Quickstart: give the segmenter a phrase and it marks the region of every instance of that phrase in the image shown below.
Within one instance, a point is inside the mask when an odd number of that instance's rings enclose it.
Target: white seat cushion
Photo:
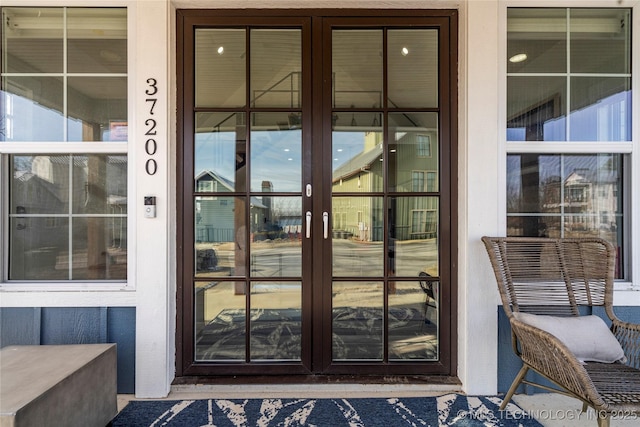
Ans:
[[[514,312],[514,317],[522,322],[549,332],[565,344],[580,362],[592,361],[605,363],[622,362],[626,360],[622,347],[604,321],[596,315],[561,317]]]

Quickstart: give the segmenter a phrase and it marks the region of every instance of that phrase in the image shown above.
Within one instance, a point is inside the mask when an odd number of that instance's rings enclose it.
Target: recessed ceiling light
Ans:
[[[401,50],[401,54],[404,56],[408,55],[409,51],[407,47],[403,47]]]
[[[524,53],[518,53],[520,54],[513,55],[513,56],[509,58],[509,61],[513,63],[517,63],[525,61],[527,59],[527,55]]]
[[[224,48],[225,47],[221,46],[217,49],[217,53],[220,55],[222,55],[224,52]]]

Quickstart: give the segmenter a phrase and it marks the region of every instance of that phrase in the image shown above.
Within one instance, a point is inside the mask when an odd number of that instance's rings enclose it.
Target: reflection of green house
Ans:
[[[224,196],[219,194],[214,196],[200,196],[196,197],[195,215],[196,241],[201,242],[227,242],[234,241],[235,229],[236,229],[234,212],[235,208],[236,196]],[[234,186],[232,182],[211,171],[203,171],[195,179],[197,193],[226,193],[234,191]],[[251,196],[250,212],[251,228],[252,232],[263,230],[268,221],[269,207],[259,199]]]
[[[390,159],[389,174],[390,191],[400,193],[413,193],[411,197],[397,196],[389,198],[389,219],[391,236],[399,240],[423,239],[436,237],[438,228],[438,168],[437,135],[435,130],[416,131],[415,128],[408,132],[396,132],[396,143],[390,145],[389,154]],[[332,218],[334,237],[341,238],[353,238],[365,241],[381,241],[383,236],[383,198],[378,196],[350,196],[340,197],[340,193],[367,193],[383,191],[383,146],[380,133],[370,132],[365,134],[364,149],[334,170],[332,179],[333,193]],[[418,197],[414,193],[424,193]],[[431,197],[425,193],[434,193]]]

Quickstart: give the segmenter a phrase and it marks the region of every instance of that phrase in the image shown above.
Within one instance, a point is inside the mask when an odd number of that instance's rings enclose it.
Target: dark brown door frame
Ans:
[[[280,375],[278,381],[288,381],[280,376],[285,372],[298,380],[314,381],[326,374],[331,377],[348,376],[356,372],[360,375],[442,376],[451,378],[457,376],[457,248],[458,233],[457,210],[458,141],[457,128],[458,19],[456,10],[359,10],[355,9],[325,10],[308,9],[296,10],[177,10],[177,179],[177,222],[176,369],[177,382],[200,381],[204,378],[246,375],[247,380],[263,375]],[[185,38],[185,31],[212,25],[241,27],[248,26],[282,27],[287,25],[303,28],[303,46],[311,46],[312,55],[303,51],[303,73],[309,84],[303,85],[304,99],[311,99],[312,95],[325,94],[331,84],[315,73],[321,69],[323,75],[331,75],[330,53],[325,47],[332,24],[346,28],[419,26],[440,29],[440,51],[441,75],[439,87],[440,97],[441,182],[442,186],[440,226],[441,282],[448,287],[448,292],[443,292],[441,302],[440,361],[424,363],[331,363],[331,322],[318,313],[320,300],[323,313],[331,306],[330,286],[311,286],[311,290],[303,290],[303,363],[276,363],[215,365],[204,363],[194,363],[193,334],[194,303],[192,281],[193,250],[183,244],[194,241],[192,207],[193,176],[183,165],[193,163],[193,152],[184,148],[193,142],[194,116],[183,114],[193,109],[194,64],[188,52],[194,52],[193,36]],[[303,105],[303,128],[312,130],[303,134],[303,154],[313,156],[313,165],[303,159],[303,181],[313,183],[314,196],[311,201],[303,197],[303,211],[314,209],[314,216],[319,214],[323,206],[331,206],[331,177],[320,174],[323,164],[331,164],[330,140],[331,136],[331,122],[313,119],[331,111],[330,101],[321,106],[317,101],[310,107],[308,102]],[[317,262],[323,263],[330,258],[330,244],[320,239],[313,239],[310,250],[303,250],[303,263]],[[316,269],[303,272],[303,283],[331,283],[331,273]],[[317,236],[322,234],[321,221],[314,221],[312,233]],[[312,335],[322,336],[322,346],[312,346]],[[310,140],[314,136],[323,135],[322,143]]]

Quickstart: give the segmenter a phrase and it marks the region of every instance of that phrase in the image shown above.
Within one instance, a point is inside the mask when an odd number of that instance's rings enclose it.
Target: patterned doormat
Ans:
[[[112,422],[113,427],[161,426],[216,427],[270,427],[274,426],[367,427],[432,426],[535,427],[542,426],[515,404],[510,403],[503,411],[498,410],[502,400],[494,396],[468,396],[457,394],[448,394],[443,396],[402,398],[294,399],[228,399],[131,401]]]

